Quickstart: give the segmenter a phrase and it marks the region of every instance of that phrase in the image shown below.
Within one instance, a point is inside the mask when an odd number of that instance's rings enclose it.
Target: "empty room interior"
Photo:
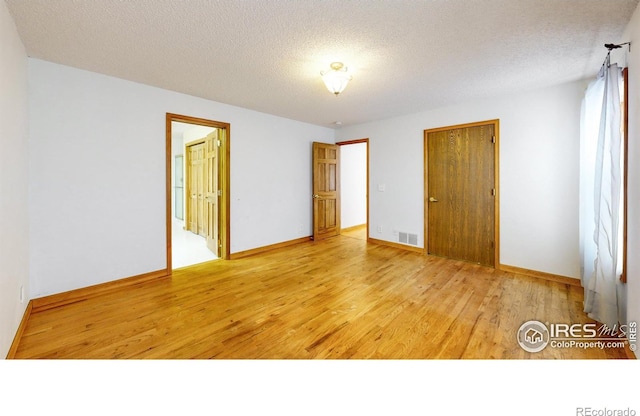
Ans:
[[[635,328],[640,319],[640,14],[637,0],[329,1],[74,1],[1,0],[0,5],[0,357],[11,359],[635,359]],[[607,347],[573,348],[567,343],[599,340],[607,328]],[[598,93],[612,100],[599,99],[598,111],[590,111],[590,96]]]

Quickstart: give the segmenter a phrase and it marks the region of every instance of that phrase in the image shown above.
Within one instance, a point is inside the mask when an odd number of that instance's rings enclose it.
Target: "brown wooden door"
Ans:
[[[205,174],[206,189],[205,198],[207,222],[207,230],[206,235],[207,247],[220,258],[219,245],[219,156],[218,130],[215,130],[205,138],[206,158],[206,176]]]
[[[483,125],[473,125],[425,132],[427,155],[427,209],[428,239],[427,252],[430,254],[468,261],[494,267],[496,263],[496,222],[495,129],[495,123]]]
[[[207,181],[207,175],[206,142],[202,142],[191,144],[187,144],[186,151],[188,157],[187,164],[188,201],[186,226],[187,230],[202,236],[206,236],[208,228],[207,219],[206,193]]]
[[[197,229],[196,233],[202,236],[206,236],[207,225],[206,222],[206,208],[205,199],[206,177],[206,159],[205,154],[206,148],[204,142],[198,145],[192,147],[196,154],[194,158],[194,169],[195,183],[194,189],[196,196],[196,201]]]
[[[203,196],[202,181],[203,152],[202,152],[204,145],[200,143],[186,146],[187,159],[187,192],[188,196],[187,223],[187,230],[195,233],[200,234],[202,227],[202,210],[201,201]]]
[[[313,239],[317,241],[326,238],[340,234],[340,178],[339,155],[339,146],[329,144],[313,142]]]

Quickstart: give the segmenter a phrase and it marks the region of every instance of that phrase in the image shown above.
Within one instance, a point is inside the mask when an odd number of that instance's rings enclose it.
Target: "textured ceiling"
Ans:
[[[618,41],[639,0],[242,0],[6,0],[29,56],[310,123],[329,126],[337,120],[346,125],[425,110],[481,97],[519,92],[584,78],[596,74],[607,52],[602,44]],[[343,61],[354,77],[344,93],[336,98],[326,90],[318,74],[333,61]]]

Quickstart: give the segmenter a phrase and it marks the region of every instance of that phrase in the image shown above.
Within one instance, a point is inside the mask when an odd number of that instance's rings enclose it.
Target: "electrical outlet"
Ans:
[[[382,233],[383,231],[383,227],[381,226],[377,226],[377,231],[378,233]]]

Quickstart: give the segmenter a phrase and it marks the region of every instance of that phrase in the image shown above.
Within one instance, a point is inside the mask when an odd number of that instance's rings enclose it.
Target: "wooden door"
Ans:
[[[427,168],[426,193],[427,252],[434,255],[463,260],[494,267],[496,263],[496,217],[497,197],[495,163],[497,157],[496,130],[497,122],[487,122],[487,124],[472,125],[425,131],[425,142]]]
[[[339,146],[329,144],[313,142],[313,239],[317,241],[326,238],[340,234],[340,178],[339,155]]]
[[[188,200],[186,229],[197,234],[198,230],[198,180],[197,176],[198,166],[198,150],[195,145],[189,146],[186,147],[187,163],[186,171],[187,175],[187,196]]]
[[[206,163],[205,152],[206,148],[204,143],[193,146],[195,154],[193,166],[195,179],[195,185],[194,190],[196,197],[196,220],[197,226],[195,232],[202,236],[206,236],[207,225],[205,196],[206,180]]]
[[[207,246],[216,256],[220,257],[219,246],[219,192],[220,187],[219,180],[219,151],[218,130],[215,130],[205,138],[206,158],[206,193],[205,198],[207,222],[207,228],[206,236]]]
[[[198,234],[202,236],[206,236],[207,228],[206,202],[205,197],[207,176],[206,178],[207,171],[206,166],[206,147],[204,143],[198,146],[198,152],[199,162],[197,171],[198,181]]]
[[[187,168],[188,195],[187,222],[187,230],[193,232],[202,236],[206,236],[207,226],[205,193],[206,189],[206,147],[204,141],[199,143],[189,144],[186,147],[186,154],[188,155]]]

